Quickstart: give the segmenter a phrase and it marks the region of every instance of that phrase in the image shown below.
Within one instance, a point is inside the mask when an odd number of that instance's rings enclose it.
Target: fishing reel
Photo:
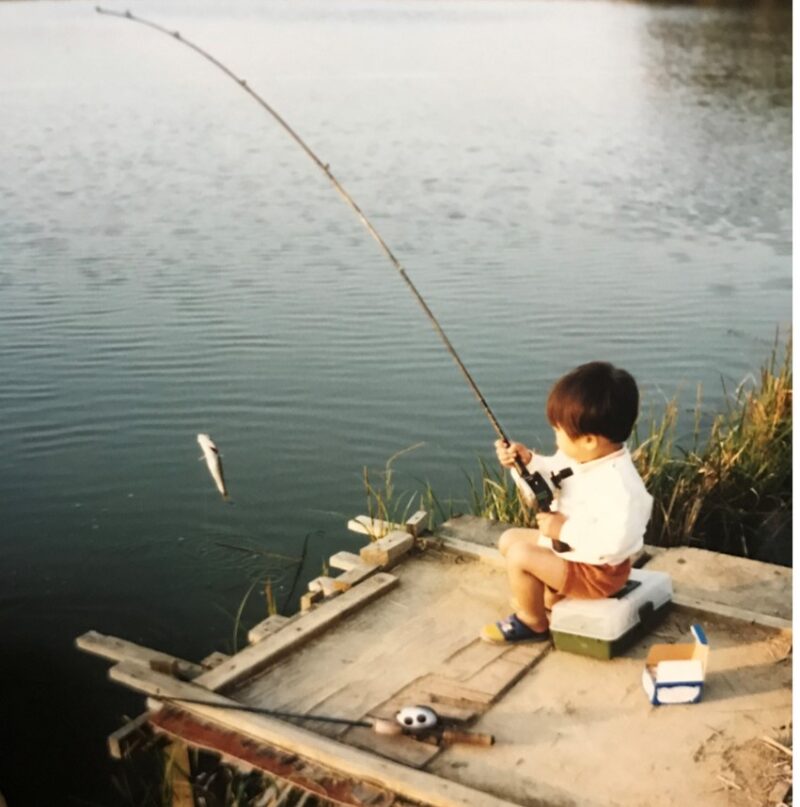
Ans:
[[[404,707],[397,712],[396,719],[405,732],[414,733],[423,733],[428,732],[437,727],[439,720],[438,714],[434,710],[429,707],[416,705]]]
[[[522,480],[528,487],[536,501],[539,509],[544,512],[550,512],[554,497],[553,488],[560,489],[562,481],[572,476],[574,472],[568,466],[557,473],[551,472],[550,476],[552,487],[538,471],[530,472],[524,466],[521,461],[517,461],[517,470]]]
[[[447,727],[434,709],[426,706],[417,705],[402,708],[396,714],[395,719],[401,733],[405,735],[410,735],[416,739],[440,745],[459,743],[483,746],[492,746],[495,741],[494,735],[462,730],[455,728]]]
[[[531,492],[537,504],[538,509],[544,512],[549,512],[554,498],[553,492],[542,474],[537,471],[533,472],[525,470],[519,474],[522,480]]]
[[[537,504],[539,511],[547,513],[551,512],[551,508],[554,498],[553,490],[542,474],[537,471],[531,472],[524,467],[521,461],[517,461],[519,477],[531,492]],[[559,472],[550,474],[552,484],[556,489],[560,489],[563,480],[573,475],[572,468],[565,468]],[[557,539],[551,539],[553,549],[557,552],[565,552],[571,549],[569,545]]]

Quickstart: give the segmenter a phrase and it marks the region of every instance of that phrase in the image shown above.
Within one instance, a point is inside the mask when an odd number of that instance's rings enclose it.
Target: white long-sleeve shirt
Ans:
[[[530,472],[539,471],[552,487],[550,475],[569,467],[574,474],[562,481],[560,490],[554,489],[555,498],[551,510],[561,512],[566,518],[558,539],[572,547],[571,551],[559,553],[563,559],[597,565],[621,563],[641,549],[646,526],[651,514],[653,501],[635,467],[627,447],[599,459],[579,464],[560,451],[551,456],[534,455],[527,467]],[[511,473],[522,493],[531,502],[531,496],[513,468]],[[549,536],[540,536],[540,544],[552,546]]]

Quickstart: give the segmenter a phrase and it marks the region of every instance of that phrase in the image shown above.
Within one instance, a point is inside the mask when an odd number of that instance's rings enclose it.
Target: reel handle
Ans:
[[[441,741],[448,744],[453,744],[457,743],[477,745],[487,747],[492,746],[495,741],[494,735],[463,731],[452,729],[444,729],[441,733]]]

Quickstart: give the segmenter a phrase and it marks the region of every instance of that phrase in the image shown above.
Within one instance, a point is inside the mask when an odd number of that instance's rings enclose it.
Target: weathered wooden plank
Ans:
[[[275,633],[285,627],[294,617],[288,617],[276,614],[270,616],[253,626],[248,632],[248,642],[251,644],[258,642]]]
[[[351,807],[394,807],[395,799],[393,794],[385,788],[369,784],[360,779],[344,776],[329,768],[306,760],[295,753],[287,753],[271,745],[266,745],[240,733],[199,718],[182,710],[167,707],[159,710],[153,717],[153,726],[160,734],[181,739],[193,747],[212,752],[222,758],[226,763],[246,772],[257,770],[268,774],[276,785],[268,797],[275,799],[286,783],[324,800],[325,804],[347,805]],[[295,806],[300,807],[303,797]],[[275,806],[271,800],[268,805]]]
[[[484,693],[489,696],[492,702],[497,700],[527,672],[529,666],[508,661],[504,658],[498,658],[467,679],[464,683],[467,687]]]
[[[334,587],[334,579],[329,576],[320,576],[308,582],[308,588],[309,592],[313,592],[320,591],[324,597],[328,597],[339,592]]]
[[[705,613],[786,631],[792,631],[793,623],[789,620],[780,617],[759,613],[749,610],[721,603],[698,598],[678,593],[673,593],[672,604],[692,611]]]
[[[414,546],[414,537],[405,531],[394,531],[382,538],[360,549],[360,556],[365,563],[379,565],[386,568],[394,564]]]
[[[382,520],[363,515],[358,516],[348,522],[347,528],[354,532],[367,535],[374,539],[380,539],[392,531],[405,531],[416,537],[424,530],[425,521],[428,517],[427,511],[420,509],[407,519],[404,524]]]
[[[666,549],[648,562],[645,569],[665,572],[671,576],[674,591],[677,595],[769,616],[788,621],[792,620],[792,592],[793,572],[792,568],[692,547],[683,546]],[[786,627],[778,622],[767,627]],[[744,621],[754,621],[747,617]]]
[[[229,685],[257,672],[298,647],[353,612],[359,609],[397,585],[399,578],[385,573],[379,573],[337,597],[324,602],[316,609],[301,616],[289,626],[275,634],[270,641],[257,643],[246,648],[218,667],[198,677],[197,683],[210,689],[217,689]]]
[[[508,647],[501,645],[493,645],[479,639],[475,639],[452,655],[442,664],[437,668],[435,672],[447,678],[463,681],[480,671],[484,667],[510,651]]]
[[[162,670],[186,679],[195,678],[204,672],[202,666],[153,649],[143,647],[116,637],[104,635],[94,631],[90,631],[75,639],[76,646],[83,651],[94,654],[115,662],[124,661],[132,661],[147,665],[154,664]]]
[[[405,525],[406,529],[412,536],[417,537],[425,530],[425,522],[428,517],[428,513],[424,509],[420,509],[413,514],[410,518],[406,520]]]
[[[377,735],[373,730],[362,727],[352,727],[340,737],[343,741],[350,745],[366,750],[407,766],[418,769],[423,767],[440,752],[440,748],[436,745],[423,742],[414,738],[401,735],[393,736]]]
[[[227,654],[218,651],[214,651],[200,661],[200,666],[202,666],[204,670],[208,670],[212,669],[231,657]]]
[[[196,704],[183,703],[180,708],[206,720],[248,736],[252,740],[269,744],[349,776],[360,777],[368,783],[381,786],[411,800],[435,807],[515,807],[513,803],[423,771],[415,770],[282,721],[266,716]],[[230,699],[206,690],[194,683],[179,681],[155,672],[135,663],[123,662],[111,668],[109,675],[115,681],[155,697],[183,697],[234,703]],[[341,602],[345,595],[330,604]]]
[[[128,756],[147,742],[152,736],[148,721],[150,716],[150,712],[144,712],[134,719],[129,721],[108,736],[107,743],[110,756],[115,759],[121,760]]]
[[[170,744],[167,754],[167,764],[165,774],[170,786],[172,807],[195,807],[191,781],[191,764],[187,745],[180,741],[175,741]]]
[[[331,568],[347,572],[357,566],[362,565],[362,561],[359,555],[349,552],[341,551],[336,553],[329,558],[328,564]]]
[[[502,657],[506,660],[525,665],[530,669],[548,654],[553,646],[548,642],[539,642],[537,643],[523,644],[510,648]]]
[[[495,567],[505,568],[505,559],[496,548],[470,542],[455,538],[445,537],[436,538],[436,544],[446,551],[469,558],[481,561]]]
[[[309,591],[302,595],[300,599],[300,604],[301,612],[305,613],[310,612],[313,606],[324,599],[324,594],[320,589],[315,591]]]
[[[507,523],[495,521],[478,516],[470,515],[459,515],[449,519],[438,527],[436,531],[436,537],[455,539],[465,543],[482,545],[488,547],[496,547],[504,531],[513,526]]]
[[[254,703],[268,703],[290,711],[330,713],[357,719],[436,667],[442,661],[475,638],[477,626],[495,617],[496,609],[484,605],[479,618],[469,614],[469,605],[476,592],[484,592],[475,583],[486,586],[490,596],[500,600],[503,595],[497,591],[503,582],[495,572],[489,574],[497,580],[497,586],[485,583],[486,570],[475,564],[460,566],[444,564],[422,552],[397,571],[401,584],[383,598],[272,667],[244,683],[237,695]]]
[[[341,591],[346,591],[374,574],[380,570],[380,566],[373,564],[369,564],[362,562],[359,557],[359,564],[343,574],[333,579],[333,585],[336,590]]]
[[[476,705],[480,707],[484,707],[491,703],[493,699],[491,695],[483,691],[477,690],[453,680],[432,674],[419,679],[416,683],[420,691],[430,696],[436,701],[444,703],[451,702],[457,705]]]
[[[381,538],[394,530],[404,530],[404,525],[370,517],[365,515],[360,515],[348,521],[347,527],[350,531],[369,536],[372,539],[376,540]]]

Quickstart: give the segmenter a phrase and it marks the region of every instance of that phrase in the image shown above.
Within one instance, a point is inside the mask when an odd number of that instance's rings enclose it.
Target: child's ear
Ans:
[[[583,447],[588,451],[593,451],[597,449],[599,445],[599,440],[597,435],[588,434],[586,435],[582,435],[581,439],[583,443]]]

